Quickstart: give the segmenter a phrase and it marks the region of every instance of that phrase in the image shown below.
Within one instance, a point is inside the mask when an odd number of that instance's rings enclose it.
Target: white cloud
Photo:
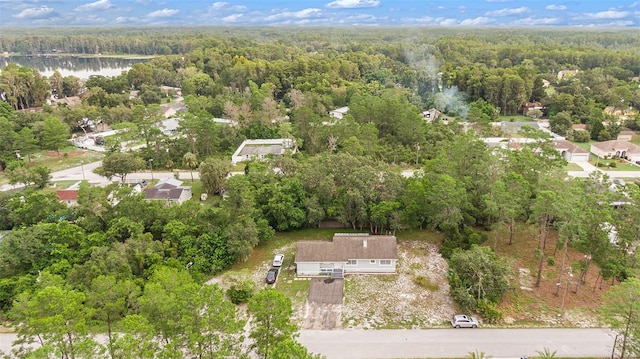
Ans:
[[[214,2],[210,7],[211,10],[221,10],[227,6],[229,4],[226,2]]]
[[[559,18],[538,18],[528,17],[513,21],[511,25],[518,26],[534,26],[553,25],[557,24],[562,20]]]
[[[442,26],[454,26],[458,24],[457,20],[452,18],[437,18],[436,20],[436,24]]]
[[[583,17],[587,19],[595,20],[604,19],[620,19],[625,18],[631,15],[631,13],[627,11],[623,11],[607,10],[609,11],[605,11],[594,13],[585,13]]]
[[[545,7],[546,10],[566,10],[567,8],[567,6],[563,5],[550,4]]]
[[[294,18],[299,19],[303,19],[317,16],[321,14],[321,10],[316,8],[308,8],[295,12],[285,11],[280,13],[274,14],[266,17],[265,20],[270,21],[275,21],[285,19],[289,19]]]
[[[54,9],[49,7],[45,5],[43,5],[37,8],[26,8],[19,13],[12,16],[19,19],[40,19],[48,17],[55,14]]]
[[[640,5],[640,1],[636,1],[634,2],[627,7],[631,8],[634,8],[639,6]]]
[[[524,13],[530,10],[529,9],[528,7],[520,7],[518,8],[505,8],[503,9],[486,12],[486,14],[484,15],[491,16],[503,16],[516,15]]]
[[[115,21],[118,24],[124,24],[135,23],[140,21],[140,19],[136,17],[126,17],[120,16],[116,18]]]
[[[224,22],[231,23],[231,22],[235,22],[243,16],[243,14],[233,14],[222,18],[223,23]]]
[[[486,0],[486,2],[493,3],[499,3],[510,2],[513,0]]]
[[[493,22],[495,20],[487,17],[476,17],[478,18],[470,19],[466,19],[461,22],[460,23],[461,26],[476,26],[485,25]]]
[[[231,11],[243,11],[247,9],[247,7],[245,6],[239,5],[229,6],[229,2],[215,2],[207,9],[210,11],[216,12]]]
[[[113,4],[111,4],[110,0],[98,0],[98,1],[81,5],[75,8],[74,11],[81,12],[101,11],[106,10],[112,9],[114,7]]]
[[[364,8],[377,7],[380,5],[380,1],[376,0],[337,0],[326,4],[325,7],[330,8]]]
[[[166,8],[164,9],[155,11],[150,13],[146,15],[146,18],[151,19],[155,19],[162,18],[171,17],[179,13],[181,11],[177,9],[170,9]]]

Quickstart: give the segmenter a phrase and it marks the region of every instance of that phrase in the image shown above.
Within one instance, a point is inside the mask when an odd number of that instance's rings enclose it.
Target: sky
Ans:
[[[225,1],[177,0],[0,0],[0,27],[85,26],[152,26],[179,25],[196,26],[202,25],[225,26],[433,26],[504,27],[551,26],[574,27],[615,27],[640,28],[640,0],[442,0],[438,1],[426,0],[229,0]]]

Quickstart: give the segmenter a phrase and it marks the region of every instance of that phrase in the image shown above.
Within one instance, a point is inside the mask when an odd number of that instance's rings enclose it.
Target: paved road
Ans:
[[[536,350],[542,351],[545,347],[557,352],[556,357],[610,357],[613,345],[614,337],[609,331],[601,329],[431,329],[427,330],[333,330],[329,331],[311,330],[302,330],[298,340],[312,352],[325,355],[329,359],[376,359],[399,358],[462,358],[477,350],[492,358],[519,358],[526,355],[532,357],[537,355]]]
[[[468,357],[469,353],[478,350],[493,358],[519,358],[526,355],[532,357],[537,355],[536,351],[546,348],[556,352],[556,357],[585,357],[610,358],[614,337],[609,331],[600,329],[430,329],[426,330],[301,330],[299,341],[312,352],[325,355],[329,359],[377,359],[400,358],[461,358]],[[0,334],[0,351],[9,352],[12,343],[16,338],[16,334]]]

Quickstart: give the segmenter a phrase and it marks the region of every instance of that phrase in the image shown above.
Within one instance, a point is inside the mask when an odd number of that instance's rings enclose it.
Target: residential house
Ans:
[[[157,200],[166,201],[166,205],[177,204],[181,204],[192,197],[191,186],[182,186],[182,181],[170,178],[160,182],[153,187],[144,191],[146,200]]]
[[[431,122],[439,118],[441,114],[442,113],[438,110],[434,108],[432,108],[428,110],[422,112],[422,116],[425,121],[430,122]]]
[[[567,162],[573,162],[571,163],[580,162],[588,162],[590,158],[590,153],[579,146],[567,140],[557,140],[553,140],[553,146],[562,156]]]
[[[263,139],[245,140],[232,155],[232,165],[235,165],[240,162],[255,160],[261,160],[282,155],[289,151],[295,154],[296,150],[294,140],[286,138],[282,138],[280,139]]]
[[[237,126],[237,122],[233,120],[229,119],[219,118],[213,118],[213,122],[219,124],[224,125],[228,125],[232,127],[233,127]]]
[[[580,71],[576,69],[577,70],[563,70],[558,72],[557,75],[557,79],[560,80],[571,78],[575,77],[578,73]]]
[[[163,133],[164,134],[169,136],[173,135],[177,132],[180,125],[179,122],[180,124],[181,119],[179,118],[169,118],[160,122],[160,123],[156,125]]]
[[[64,203],[68,206],[76,206],[78,203],[78,190],[72,190],[66,189],[68,190],[56,190],[56,194],[62,203]]]
[[[298,242],[296,251],[295,260],[297,275],[302,276],[330,275],[334,273],[354,274],[359,273],[395,273],[398,258],[397,249],[397,241],[395,236],[381,235],[371,235],[364,233],[336,233],[331,242],[325,241],[304,241]]]
[[[625,158],[628,160],[633,162],[640,161],[640,146],[635,145],[627,141],[613,140],[600,142],[591,144],[590,152],[603,159],[618,158]]]
[[[622,131],[618,134],[617,139],[617,140],[622,141],[631,141],[633,136],[635,133],[634,131],[626,130],[627,131]]]
[[[349,108],[350,107],[346,106],[344,107],[338,108],[329,112],[329,114],[330,116],[338,119],[342,119],[344,115],[348,112]]]
[[[537,101],[533,101],[535,102],[526,102],[522,105],[520,109],[522,114],[525,115],[531,110],[538,110],[543,111],[544,107],[541,102]]]

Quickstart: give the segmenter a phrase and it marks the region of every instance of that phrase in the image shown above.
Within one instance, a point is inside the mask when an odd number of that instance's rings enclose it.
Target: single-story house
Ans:
[[[636,133],[633,131],[625,130],[627,131],[622,131],[618,134],[617,139],[617,140],[622,141],[631,141],[633,136]]]
[[[176,133],[180,125],[181,118],[177,118],[173,117],[175,118],[169,118],[162,121],[158,124],[155,126],[157,127],[166,135],[172,135]]]
[[[387,235],[371,235],[364,233],[336,233],[331,242],[325,241],[304,241],[298,242],[295,256],[296,272],[298,276],[306,276],[329,275],[335,272],[341,272],[345,274],[366,273],[395,273],[398,258],[396,237]]]
[[[232,155],[232,165],[235,165],[240,162],[254,160],[263,160],[271,156],[279,156],[284,154],[288,151],[295,153],[296,149],[293,139],[283,138],[279,139],[263,139],[245,140]]]
[[[329,112],[329,114],[330,116],[338,119],[342,119],[344,115],[348,112],[349,108],[350,107],[346,106],[344,107],[338,108]]]
[[[440,117],[441,113],[440,111],[434,108],[432,108],[428,110],[422,112],[422,118],[428,122],[432,122],[432,121],[437,119]]]
[[[575,163],[576,162],[588,162],[590,158],[590,153],[579,146],[567,140],[553,140],[553,146],[562,156],[566,161]]]
[[[64,203],[68,206],[74,206],[78,204],[78,190],[72,190],[66,189],[68,190],[56,190],[56,194],[62,203]]]
[[[579,70],[575,69],[577,70],[563,70],[558,72],[557,74],[557,78],[558,80],[562,80],[568,78],[572,78],[576,76],[579,72]]]
[[[635,145],[627,141],[613,140],[608,141],[593,143],[590,148],[590,152],[601,158],[607,159],[612,158],[625,158],[632,162],[640,161],[640,146]]]
[[[535,101],[533,102],[525,102],[521,107],[521,111],[523,115],[525,115],[531,110],[536,110],[536,109],[541,111],[545,109],[541,102]]]
[[[191,186],[182,186],[182,181],[170,178],[160,182],[153,187],[144,191],[146,200],[159,200],[166,201],[167,205],[176,204],[181,204],[192,197]]]

